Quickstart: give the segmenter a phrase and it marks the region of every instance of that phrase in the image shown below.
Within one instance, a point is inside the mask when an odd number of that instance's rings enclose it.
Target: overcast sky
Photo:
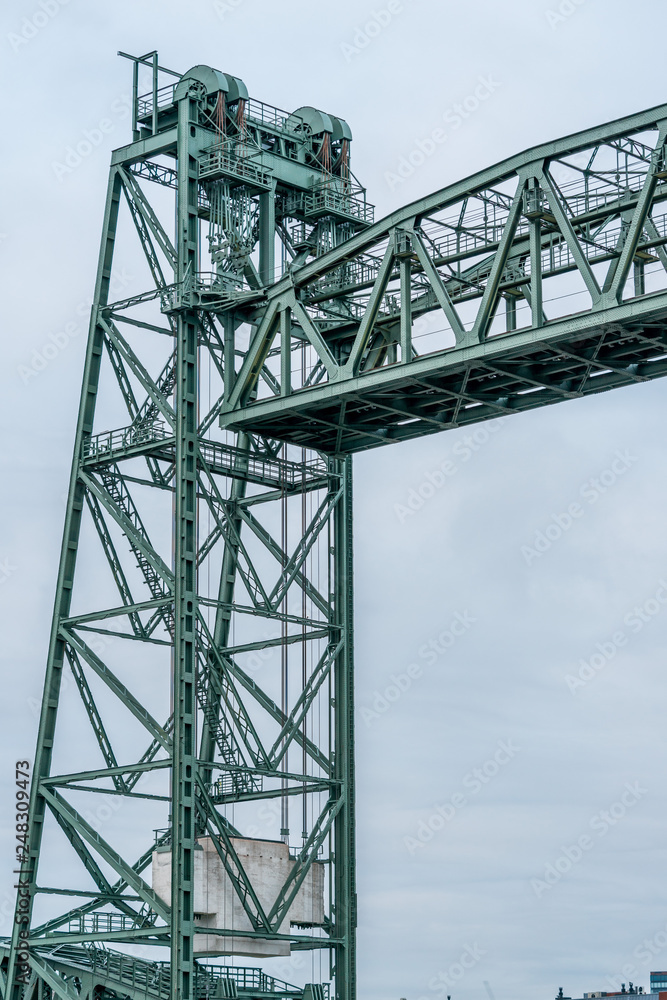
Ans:
[[[356,631],[358,726],[359,972],[362,999],[551,1000],[560,984],[572,998],[628,979],[648,988],[649,970],[667,967],[665,673],[667,590],[665,385],[656,382],[366,454],[355,459]],[[347,119],[353,131],[352,166],[377,206],[377,216],[526,147],[667,101],[663,53],[667,14],[662,0],[533,0],[442,2],[435,0],[312,0],[68,1],[9,0],[3,5],[0,62],[5,100],[0,263],[3,277],[0,616],[3,637],[0,754],[5,801],[0,849],[0,934],[8,932],[13,840],[11,806],[13,761],[33,754],[83,356],[87,302],[92,291],[110,149],[130,140],[124,103],[131,86],[130,66],[115,53],[159,50],[161,63],[180,72],[202,62],[243,77],[252,96],[289,111],[308,103]],[[448,136],[413,174],[397,180],[401,161],[445,121]],[[67,152],[106,118],[112,126],[89,155],[65,172]],[[483,81],[486,96],[465,120],[455,110]],[[437,471],[448,458],[455,471],[443,482]],[[562,516],[577,503],[577,517]]]

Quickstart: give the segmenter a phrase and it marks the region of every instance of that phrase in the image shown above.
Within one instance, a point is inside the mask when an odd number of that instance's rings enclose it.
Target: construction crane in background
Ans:
[[[4,1000],[203,1000],[207,998],[353,1000],[356,991],[352,539],[352,453],[667,375],[667,105],[531,149],[376,221],[350,165],[351,131],[345,120],[305,106],[288,113],[249,97],[244,81],[205,65],[181,75],[159,65],[157,52],[133,58],[132,140],[112,154],[35,760],[17,762],[17,906],[12,939],[0,940],[0,991]],[[141,255],[147,285],[129,299],[109,301],[117,246],[132,243]],[[295,952],[310,952],[310,981],[295,987],[270,971]]]

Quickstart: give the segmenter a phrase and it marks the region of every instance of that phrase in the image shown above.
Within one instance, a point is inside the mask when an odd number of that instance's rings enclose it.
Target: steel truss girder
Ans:
[[[311,262],[296,268],[265,292],[265,307],[255,309],[257,331],[221,410],[221,427],[272,436],[331,454],[346,454],[665,375],[664,346],[667,335],[667,106],[662,106],[530,150],[409,205]],[[323,373],[316,385],[294,386],[276,358],[289,356],[292,331],[277,319],[287,312],[301,328]],[[439,308],[453,344],[420,356],[414,337],[413,321]],[[589,305],[570,315],[554,315],[547,294],[552,279],[567,276],[587,293]],[[276,386],[271,392],[259,386],[259,371],[266,365],[274,367]],[[658,290],[647,290],[642,278],[646,262],[656,263]],[[626,154],[625,174],[619,183],[605,158]],[[349,319],[332,320],[337,300],[347,303]],[[528,318],[518,330],[516,302],[528,305]],[[499,304],[506,300],[506,328],[500,324]],[[581,155],[588,155],[588,166],[580,167]],[[472,319],[462,305],[477,309]],[[634,266],[634,290],[627,287]]]

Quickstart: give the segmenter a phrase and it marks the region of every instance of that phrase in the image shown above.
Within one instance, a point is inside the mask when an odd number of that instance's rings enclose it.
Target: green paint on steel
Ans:
[[[86,1000],[101,983],[109,996],[197,1000],[205,997],[326,997],[318,984],[297,988],[249,967],[199,963],[195,892],[197,839],[209,836],[247,926],[206,928],[218,952],[264,946],[326,951],[335,1000],[354,1000],[356,916],[351,452],[666,375],[667,333],[667,105],[527,151],[373,222],[372,207],[350,169],[350,131],[345,122],[307,107],[290,114],[248,97],[241,80],[198,66],[183,77],[161,67],[155,51],[133,60],[132,142],[113,152],[81,396],[30,802],[28,852],[20,876],[31,892],[0,952],[8,959],[5,997],[72,1000],[74,978]],[[248,830],[243,807],[274,799],[293,863],[269,901],[246,868],[238,842]],[[138,859],[132,862],[95,828],[68,796],[83,793],[170,805],[163,831],[137,830]],[[121,664],[112,666],[104,643],[173,657],[161,680],[171,713],[156,717]],[[154,285],[112,303],[109,298],[121,201]],[[52,773],[61,701],[79,699],[96,752],[63,773]],[[69,841],[81,870],[81,883],[57,889],[42,860],[47,809]],[[321,860],[328,879],[324,918],[316,928],[290,923],[289,912]],[[117,595],[81,594],[81,555],[92,538]],[[155,894],[146,873],[156,849],[172,852],[171,904]],[[144,752],[129,751],[106,719],[110,703],[145,734]],[[98,947],[105,942],[170,948],[171,962],[149,962]],[[37,923],[31,908],[40,893],[75,897],[73,908]],[[97,426],[98,395],[109,409],[110,385],[123,415],[112,429]],[[577,307],[560,309],[550,291],[554,279],[570,281]],[[276,653],[281,660],[266,677],[248,664]],[[166,197],[171,198],[175,232],[159,216]],[[169,789],[136,789],[146,776],[157,783],[169,775]],[[158,502],[167,510],[168,530],[153,524]],[[31,965],[16,959],[30,940]],[[171,552],[156,543],[171,534]]]

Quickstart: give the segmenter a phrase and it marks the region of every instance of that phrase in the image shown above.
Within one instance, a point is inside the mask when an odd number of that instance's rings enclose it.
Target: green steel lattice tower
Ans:
[[[155,53],[134,60],[133,141],[112,157],[34,774],[26,860],[20,876],[34,886],[51,816],[82,864],[80,883],[39,887],[31,901],[81,890],[82,900],[64,914],[47,908],[37,927],[30,907],[15,925],[14,948],[28,928],[33,949],[28,972],[10,956],[7,974],[12,994],[94,995],[100,988],[123,996],[129,978],[136,995],[171,993],[172,997],[301,995],[305,992],[256,968],[211,965],[200,958],[221,955],[287,956],[293,951],[326,952],[321,981],[306,986],[306,995],[324,998],[331,978],[340,997],[354,997],[354,879],[351,498],[351,464],[264,437],[219,430],[219,410],[234,378],[241,344],[256,324],[257,294],[276,280],[276,246],[282,249],[281,275],[298,255],[329,248],[366,226],[371,212],[349,170],[349,130],[346,123],[306,107],[291,115],[250,99],[242,81],[200,65],[181,77],[160,68]],[[125,857],[87,818],[81,803],[103,795],[161,804],[165,815],[154,845],[146,824],[139,860]],[[110,304],[109,289],[118,242],[131,236],[143,253],[154,287],[127,300]],[[258,840],[277,856],[258,870],[247,860],[249,811],[264,799],[280,803],[280,828]],[[85,708],[90,761],[77,746],[77,767],[63,767],[54,750],[67,739],[59,716],[69,695]],[[107,948],[110,942],[170,948],[170,963],[128,958]],[[152,182],[169,194],[176,221],[173,239],[150,200],[143,189]],[[217,879],[222,912],[201,914],[198,854],[206,857],[205,887]],[[133,694],[133,678],[150,669],[158,651],[163,659],[151,675],[161,686],[161,699]],[[119,712],[129,713],[151,743],[138,755]],[[283,369],[304,370],[304,352],[294,336],[284,352]],[[87,557],[96,560],[100,594],[77,584]],[[276,654],[260,679],[243,667],[260,650]],[[170,889],[156,892],[155,864],[168,855]],[[99,430],[100,417],[120,408],[115,431]],[[140,96],[141,72],[151,70],[151,90]],[[165,720],[152,706],[172,699]],[[283,310],[278,322],[288,332],[291,312]]]
[[[350,168],[350,131],[345,121],[307,106],[289,114],[250,98],[242,81],[202,65],[181,76],[158,65],[157,52],[133,59],[133,141],[112,156],[30,801],[28,841],[12,941],[0,942],[0,991],[6,1000],[86,1000],[288,996],[300,1000],[355,998],[355,889],[351,454],[360,451],[667,375],[667,105],[658,107],[528,150],[394,212],[378,222]],[[121,301],[109,300],[115,249],[132,237],[144,260],[148,287]],[[312,981],[294,987],[269,970],[291,954],[325,957]],[[99,827],[89,802],[121,802],[116,824]],[[263,967],[207,962],[207,958],[255,956]],[[274,825],[257,827],[260,806]]]

